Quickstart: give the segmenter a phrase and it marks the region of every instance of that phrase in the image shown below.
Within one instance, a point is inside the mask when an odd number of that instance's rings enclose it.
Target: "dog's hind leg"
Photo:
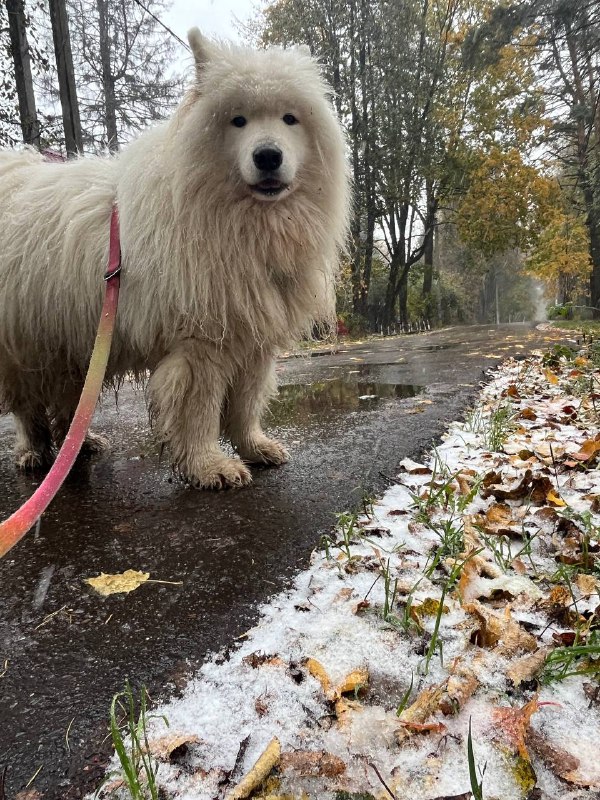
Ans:
[[[54,459],[54,453],[52,445],[52,439],[48,417],[45,408],[39,403],[29,406],[25,406],[13,411],[15,420],[17,434],[15,448],[15,462],[18,469],[25,472],[31,472],[39,470],[44,470],[50,467]]]
[[[260,353],[255,359],[250,360],[236,378],[228,393],[227,408],[225,419],[225,431],[241,458],[247,462],[266,465],[281,465],[289,460],[289,454],[280,442],[267,436],[262,430],[261,419],[270,399],[276,395],[276,383],[273,358],[269,355]]]
[[[242,486],[251,482],[250,472],[239,459],[226,456],[219,447],[220,420],[229,378],[227,371],[228,361],[226,355],[214,345],[204,345],[190,338],[181,342],[159,363],[148,384],[149,407],[161,440],[170,445],[174,469],[196,487],[217,489]]]
[[[66,385],[53,404],[51,411],[52,429],[52,434],[56,447],[60,448],[67,434],[75,413],[83,387],[83,382],[75,381]],[[109,442],[105,437],[88,429],[80,453],[84,455],[92,455],[103,452],[109,448]]]

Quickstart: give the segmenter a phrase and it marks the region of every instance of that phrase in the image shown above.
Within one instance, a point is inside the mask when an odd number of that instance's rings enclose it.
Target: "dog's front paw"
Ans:
[[[289,453],[281,443],[275,439],[271,439],[266,436],[261,436],[246,443],[238,451],[244,460],[251,463],[267,465],[278,466],[289,461],[290,456]]]
[[[48,450],[43,450],[39,451],[30,449],[20,450],[15,452],[15,465],[18,470],[25,473],[33,473],[47,471],[52,465],[54,458],[52,452]]]
[[[104,452],[111,447],[107,438],[99,434],[97,434],[89,430],[82,445],[81,452],[84,455],[95,455]]]
[[[194,474],[186,476],[188,481],[197,488],[219,490],[229,488],[240,488],[251,483],[252,477],[250,472],[243,462],[238,459],[220,456],[203,464],[200,469],[194,470]]]

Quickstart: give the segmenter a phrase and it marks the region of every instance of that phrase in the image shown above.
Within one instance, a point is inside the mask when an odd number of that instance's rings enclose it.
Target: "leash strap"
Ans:
[[[80,451],[91,421],[102,388],[109,356],[117,309],[120,280],[121,260],[118,209],[113,205],[110,227],[110,239],[108,268],[104,278],[106,282],[105,298],[95,342],[81,396],[67,435],[53,465],[36,491],[18,510],[0,525],[0,558],[6,554],[36,523],[60,489]]]

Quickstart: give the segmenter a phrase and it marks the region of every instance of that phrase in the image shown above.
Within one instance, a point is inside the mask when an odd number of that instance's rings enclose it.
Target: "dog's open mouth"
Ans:
[[[273,178],[265,179],[251,186],[252,191],[262,195],[270,197],[280,194],[283,190],[287,188],[287,184]]]

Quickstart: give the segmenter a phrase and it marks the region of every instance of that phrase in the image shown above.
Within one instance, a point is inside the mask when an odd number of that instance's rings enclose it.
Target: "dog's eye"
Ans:
[[[288,125],[294,125],[299,123],[299,120],[292,114],[284,114],[283,119],[284,123]]]
[[[244,127],[247,123],[247,119],[243,116],[236,116],[231,120],[231,124],[235,126],[236,127],[240,128]]]

